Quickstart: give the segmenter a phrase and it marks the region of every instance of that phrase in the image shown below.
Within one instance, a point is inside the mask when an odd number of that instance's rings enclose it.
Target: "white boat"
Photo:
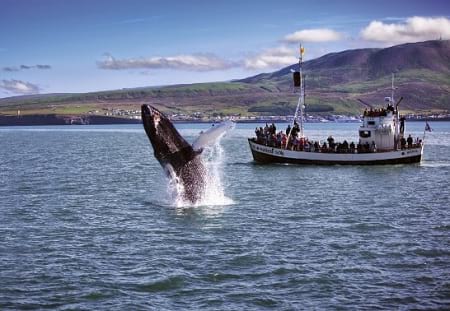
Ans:
[[[301,47],[299,62],[299,71],[294,72],[294,88],[301,90],[291,130],[287,133],[278,132],[278,133],[271,132],[271,128],[255,130],[257,136],[248,139],[252,154],[255,161],[261,163],[282,163],[328,165],[340,164],[345,165],[365,165],[419,163],[423,155],[425,132],[422,139],[414,139],[409,135],[404,134],[404,118],[400,118],[398,107],[403,97],[394,105],[394,77],[392,77],[392,89],[391,96],[384,99],[388,102],[386,108],[376,109],[361,100],[371,109],[364,112],[363,120],[359,130],[359,141],[356,145],[345,141],[341,143],[334,142],[333,138],[329,137],[325,143],[311,141],[305,136],[303,127],[304,119],[304,108],[305,94],[302,70],[302,64],[303,48]]]
[[[257,143],[249,138],[250,147],[255,161],[262,163],[282,163],[327,165],[342,164],[361,165],[370,164],[374,165],[385,164],[395,164],[420,163],[423,152],[423,145],[421,146],[403,150],[396,150],[383,152],[361,153],[342,153],[330,152],[330,153],[306,151],[296,151],[280,148],[265,146]]]

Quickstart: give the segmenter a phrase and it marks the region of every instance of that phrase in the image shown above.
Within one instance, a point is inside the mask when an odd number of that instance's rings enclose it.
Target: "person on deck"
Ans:
[[[355,153],[355,145],[353,141],[350,143],[350,153]]]
[[[304,150],[305,142],[305,140],[302,136],[299,140],[298,144],[299,146],[299,150],[302,151]]]
[[[342,143],[342,148],[344,153],[348,153],[348,148],[349,146],[347,140],[344,140],[343,145]]]
[[[330,145],[334,143],[334,139],[331,135],[327,138],[328,144],[329,145]]]
[[[298,150],[298,140],[296,136],[295,135],[292,139],[292,145],[291,150],[296,151]]]
[[[314,144],[314,152],[319,152],[320,150],[320,145],[318,141],[315,141]]]
[[[293,137],[297,137],[297,135],[298,131],[296,127],[294,126],[291,130],[291,136]]]
[[[401,116],[403,117],[400,117],[400,134],[403,134],[404,133],[405,123],[405,117]]]
[[[306,152],[310,152],[311,150],[309,141],[305,141],[304,146],[304,151]]]
[[[293,131],[294,129],[296,132],[296,133],[300,132],[300,128],[298,123],[296,122],[298,121],[294,121]]]
[[[408,148],[412,148],[413,139],[410,134],[407,139]]]
[[[406,145],[406,139],[403,137],[402,137],[400,142],[401,144],[401,148],[402,150],[405,149]]]
[[[281,147],[282,139],[283,132],[281,131],[276,135],[277,143],[277,148],[280,148]]]
[[[281,144],[281,148],[285,149],[287,146],[286,147],[287,139],[287,135],[283,134],[282,135]]]

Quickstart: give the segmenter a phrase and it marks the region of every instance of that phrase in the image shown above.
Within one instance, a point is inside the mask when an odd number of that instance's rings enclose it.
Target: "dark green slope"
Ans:
[[[304,65],[306,75],[307,97],[307,111],[314,113],[344,113],[359,114],[363,108],[356,98],[360,98],[375,104],[383,104],[383,98],[390,95],[391,72],[396,75],[397,97],[403,96],[402,108],[407,110],[425,112],[450,110],[450,40],[435,40],[423,42],[404,44],[382,49],[357,49],[328,54],[313,60],[306,61]],[[10,113],[19,108],[24,113],[51,113],[55,111],[62,113],[81,113],[85,110],[104,109],[113,107],[136,108],[143,103],[153,104],[166,111],[181,113],[203,112],[207,115],[217,114],[266,115],[282,115],[292,113],[296,104],[297,98],[292,92],[291,69],[297,69],[297,63],[274,72],[262,74],[230,82],[207,83],[158,87],[146,87],[77,94],[48,94],[12,97],[0,99],[0,113]]]

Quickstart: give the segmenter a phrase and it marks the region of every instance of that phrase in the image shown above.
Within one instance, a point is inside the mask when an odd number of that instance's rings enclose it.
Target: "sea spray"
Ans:
[[[223,183],[223,171],[225,160],[224,151],[219,141],[212,146],[205,149],[203,153],[203,160],[204,164],[207,169],[206,184],[205,190],[201,201],[199,205],[228,205],[234,203],[232,199],[228,198],[225,194]]]
[[[167,188],[167,192],[170,200],[176,207],[180,207],[184,206],[188,204],[184,199],[184,188],[183,184],[179,181],[179,178],[175,173],[172,167],[168,166],[164,169],[166,169],[167,181],[168,181]]]
[[[182,184],[178,182],[178,178],[173,171],[168,173],[169,179],[168,187],[167,187],[169,195],[175,207],[184,207],[230,205],[234,203],[233,200],[225,195],[224,187],[222,182],[223,178],[223,169],[225,161],[225,154],[223,148],[220,143],[221,138],[225,135],[225,131],[216,140],[214,144],[208,144],[203,147],[203,151],[201,157],[206,170],[204,178],[205,180],[205,186],[200,200],[194,204],[187,202],[184,198],[184,188]],[[233,127],[228,128],[232,129]]]

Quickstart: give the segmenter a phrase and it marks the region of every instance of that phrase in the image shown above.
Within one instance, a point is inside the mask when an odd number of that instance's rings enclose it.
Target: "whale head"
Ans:
[[[184,158],[187,162],[190,157],[194,156],[192,148],[188,142],[183,138],[175,128],[170,120],[166,116],[153,106],[144,103],[141,108],[142,119],[145,130],[149,138],[154,150],[154,154],[158,161],[163,164],[170,162],[168,158],[183,151]]]
[[[158,110],[150,105],[144,104],[141,108],[143,126],[148,137],[153,147],[155,156],[170,178],[176,178],[183,186],[184,190],[183,195],[184,199],[190,202],[195,203],[201,199],[205,184],[206,171],[199,155],[202,151],[195,151],[192,147],[179,133],[168,118]]]

